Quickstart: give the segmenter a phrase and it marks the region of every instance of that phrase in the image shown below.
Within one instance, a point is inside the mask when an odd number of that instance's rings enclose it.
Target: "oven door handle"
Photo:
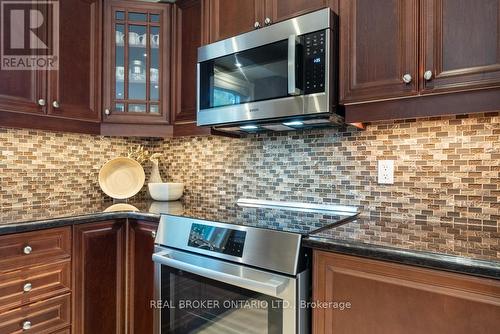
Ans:
[[[288,38],[288,57],[287,68],[288,74],[287,72],[288,78],[288,95],[297,95],[301,94],[301,90],[296,87],[296,79],[297,75],[296,70],[296,64],[297,60],[296,57],[297,53],[296,51],[297,45],[300,41],[296,35],[290,35]]]
[[[278,297],[292,279],[235,264],[177,251],[173,250],[166,250],[153,254],[153,261],[162,265],[188,272],[210,279],[236,286],[245,289],[258,292],[273,297]]]

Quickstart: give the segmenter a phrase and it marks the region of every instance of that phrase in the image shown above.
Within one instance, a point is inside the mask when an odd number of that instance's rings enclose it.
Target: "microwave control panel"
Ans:
[[[326,37],[326,30],[322,30],[309,34],[303,35],[303,40],[305,68],[304,89],[306,94],[325,92],[325,59]]]

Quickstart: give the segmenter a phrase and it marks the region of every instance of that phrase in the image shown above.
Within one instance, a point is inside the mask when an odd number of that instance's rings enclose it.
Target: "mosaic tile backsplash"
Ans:
[[[241,138],[202,137],[171,139],[157,144],[166,157],[163,171],[170,181],[186,182],[185,196],[189,198],[206,197],[214,201],[233,201],[240,197],[342,204],[360,206],[365,215],[399,218],[431,219],[471,225],[498,226],[500,218],[500,113],[493,113],[375,123],[368,125],[366,130],[358,130],[354,128],[311,130],[296,132],[265,134]],[[377,185],[377,160],[395,160],[395,185]]]
[[[492,113],[388,122],[371,123],[365,131],[353,128],[312,130],[255,135],[243,138],[207,137],[195,137],[159,140],[116,138],[0,128],[0,208],[36,205],[77,202],[83,199],[98,200],[106,197],[99,189],[97,178],[99,168],[109,159],[126,154],[128,148],[139,144],[146,145],[150,150],[164,153],[161,170],[165,180],[186,183],[185,198],[223,202],[234,201],[241,197],[358,205],[366,215],[399,218],[420,219],[424,217],[454,223],[488,226],[497,226],[500,219],[500,113]],[[395,185],[377,185],[377,159],[395,159]],[[144,189],[138,197],[146,196]]]
[[[120,138],[111,138],[96,136],[38,131],[0,128],[0,209],[6,209],[18,207],[79,202],[83,200],[99,200],[106,197],[100,189],[98,182],[98,174],[101,166],[107,161],[118,156],[126,156],[129,147],[148,144],[148,140]],[[145,196],[144,189],[139,196]]]

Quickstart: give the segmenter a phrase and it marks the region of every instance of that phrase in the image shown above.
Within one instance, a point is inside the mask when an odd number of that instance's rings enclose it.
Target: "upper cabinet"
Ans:
[[[170,68],[171,6],[164,4],[152,4],[140,2],[110,1],[106,3],[104,50],[104,90],[103,121],[110,123],[147,124],[169,124],[169,110]]]
[[[422,92],[426,93],[472,89],[494,85],[500,85],[500,0],[421,0],[422,53],[421,57],[423,73],[422,80]]]
[[[300,15],[323,8],[328,7],[332,8],[337,13],[338,0],[265,0],[266,16],[264,20],[264,24],[274,23]]]
[[[58,70],[49,72],[48,79],[48,89],[47,112],[52,115],[81,119],[89,119],[98,121],[100,119],[99,108],[100,101],[98,95],[100,88],[100,77],[101,31],[100,27],[101,21],[101,2],[97,0],[58,0],[60,13],[59,20],[59,65]]]
[[[500,0],[386,0],[382,1],[360,0],[340,0],[340,102],[346,106],[346,121],[359,122],[490,111],[500,109],[500,4]]]
[[[100,89],[101,21],[102,6],[100,1],[80,0],[65,0],[56,2],[35,2],[27,3],[30,8],[22,7],[26,10],[37,11],[43,20],[36,32],[35,46],[32,40],[24,38],[25,41],[29,40],[30,55],[39,56],[53,55],[56,62],[54,68],[39,70],[28,68],[0,69],[0,125],[16,127],[32,127],[49,130],[79,132],[98,133],[100,118],[99,114],[100,98],[98,93]],[[22,36],[15,36],[16,41],[22,40]],[[53,8],[59,8],[59,16]]]
[[[337,0],[207,0],[209,4],[208,12],[209,20],[210,43],[227,38],[265,26],[276,22],[319,9],[326,7],[330,7],[335,10],[337,7]]]
[[[341,31],[340,44],[340,87],[341,101],[345,103],[375,99],[393,98],[418,94],[418,31],[417,27],[418,17],[418,0],[386,0],[382,1],[364,0],[340,0]]]
[[[265,4],[265,0],[209,0],[209,16],[210,42],[213,42],[234,36],[263,26]]]

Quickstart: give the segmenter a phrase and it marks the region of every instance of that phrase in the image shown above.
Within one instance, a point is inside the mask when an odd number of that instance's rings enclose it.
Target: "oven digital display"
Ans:
[[[192,225],[189,237],[188,246],[234,256],[238,257],[242,256],[245,239],[246,235],[246,231],[236,230],[200,224],[192,224]]]

